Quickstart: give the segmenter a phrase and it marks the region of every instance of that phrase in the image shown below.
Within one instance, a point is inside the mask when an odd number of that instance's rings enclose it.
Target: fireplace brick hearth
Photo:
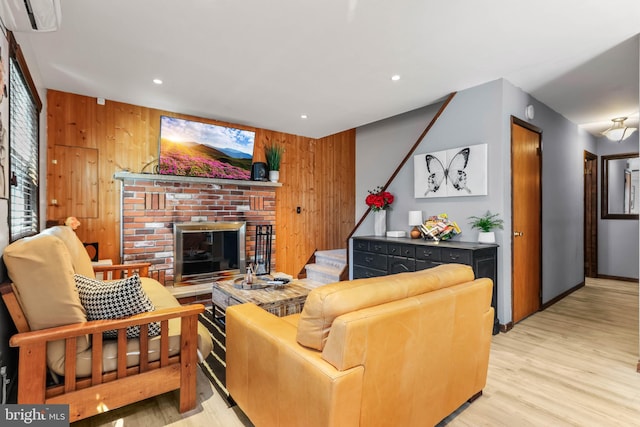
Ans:
[[[121,195],[122,199],[121,216],[122,263],[147,262],[151,263],[150,274],[166,286],[174,285],[174,247],[173,224],[181,222],[216,221],[246,221],[246,252],[247,262],[252,261],[255,253],[255,229],[258,224],[273,225],[275,230],[276,218],[276,190],[282,184],[265,182],[199,178],[119,172],[115,174],[114,178],[122,181]],[[274,243],[272,251],[271,265],[274,269],[276,256]]]

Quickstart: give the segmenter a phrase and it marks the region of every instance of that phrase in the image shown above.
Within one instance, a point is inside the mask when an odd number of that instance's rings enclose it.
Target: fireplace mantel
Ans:
[[[192,183],[217,184],[222,185],[253,186],[276,187],[281,187],[283,183],[266,181],[240,180],[194,177],[158,174],[134,173],[122,171],[114,173],[114,179],[123,181],[128,180],[147,180],[171,182]]]
[[[246,223],[246,260],[252,261],[255,254],[256,230],[257,225],[272,225],[275,229],[276,217],[276,190],[283,185],[278,183],[259,181],[203,178],[153,174],[140,174],[125,172],[116,172],[113,178],[122,182],[121,195],[121,259],[123,263],[147,262],[151,263],[150,272],[152,276],[167,286],[174,285],[174,224],[188,222],[229,222],[238,221]],[[275,251],[272,249],[272,269],[275,265]]]

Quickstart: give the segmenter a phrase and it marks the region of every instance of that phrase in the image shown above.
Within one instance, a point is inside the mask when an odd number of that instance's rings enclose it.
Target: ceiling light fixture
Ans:
[[[301,119],[306,119],[309,117],[305,114],[301,114]]]
[[[605,136],[610,140],[616,142],[621,142],[630,136],[634,132],[638,129],[637,128],[631,127],[625,127],[624,122],[628,117],[619,117],[612,119],[613,125],[601,133]]]
[[[400,80],[400,75],[396,75],[398,74],[394,75],[391,78],[392,81],[396,81]]]
[[[157,84],[158,85],[164,84],[162,83],[164,82],[160,79],[156,78],[154,80],[153,78],[153,83]]]

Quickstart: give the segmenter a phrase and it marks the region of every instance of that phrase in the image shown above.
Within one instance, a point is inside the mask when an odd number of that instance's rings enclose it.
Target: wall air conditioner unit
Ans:
[[[55,31],[59,28],[61,20],[61,10],[59,0],[0,0],[0,17],[5,28],[11,31],[18,32],[46,32]]]

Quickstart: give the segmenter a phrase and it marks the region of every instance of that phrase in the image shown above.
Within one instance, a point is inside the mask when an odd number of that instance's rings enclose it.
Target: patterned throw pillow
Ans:
[[[111,281],[104,281],[87,277],[76,273],[74,277],[80,300],[86,311],[87,319],[92,320],[119,319],[142,313],[154,311],[155,307],[142,288],[140,279],[137,274],[121,280]],[[139,337],[140,329],[138,325],[127,328],[126,338],[134,338]],[[160,334],[160,322],[149,323],[149,336],[156,336]],[[117,330],[103,332],[104,338],[117,338]]]

